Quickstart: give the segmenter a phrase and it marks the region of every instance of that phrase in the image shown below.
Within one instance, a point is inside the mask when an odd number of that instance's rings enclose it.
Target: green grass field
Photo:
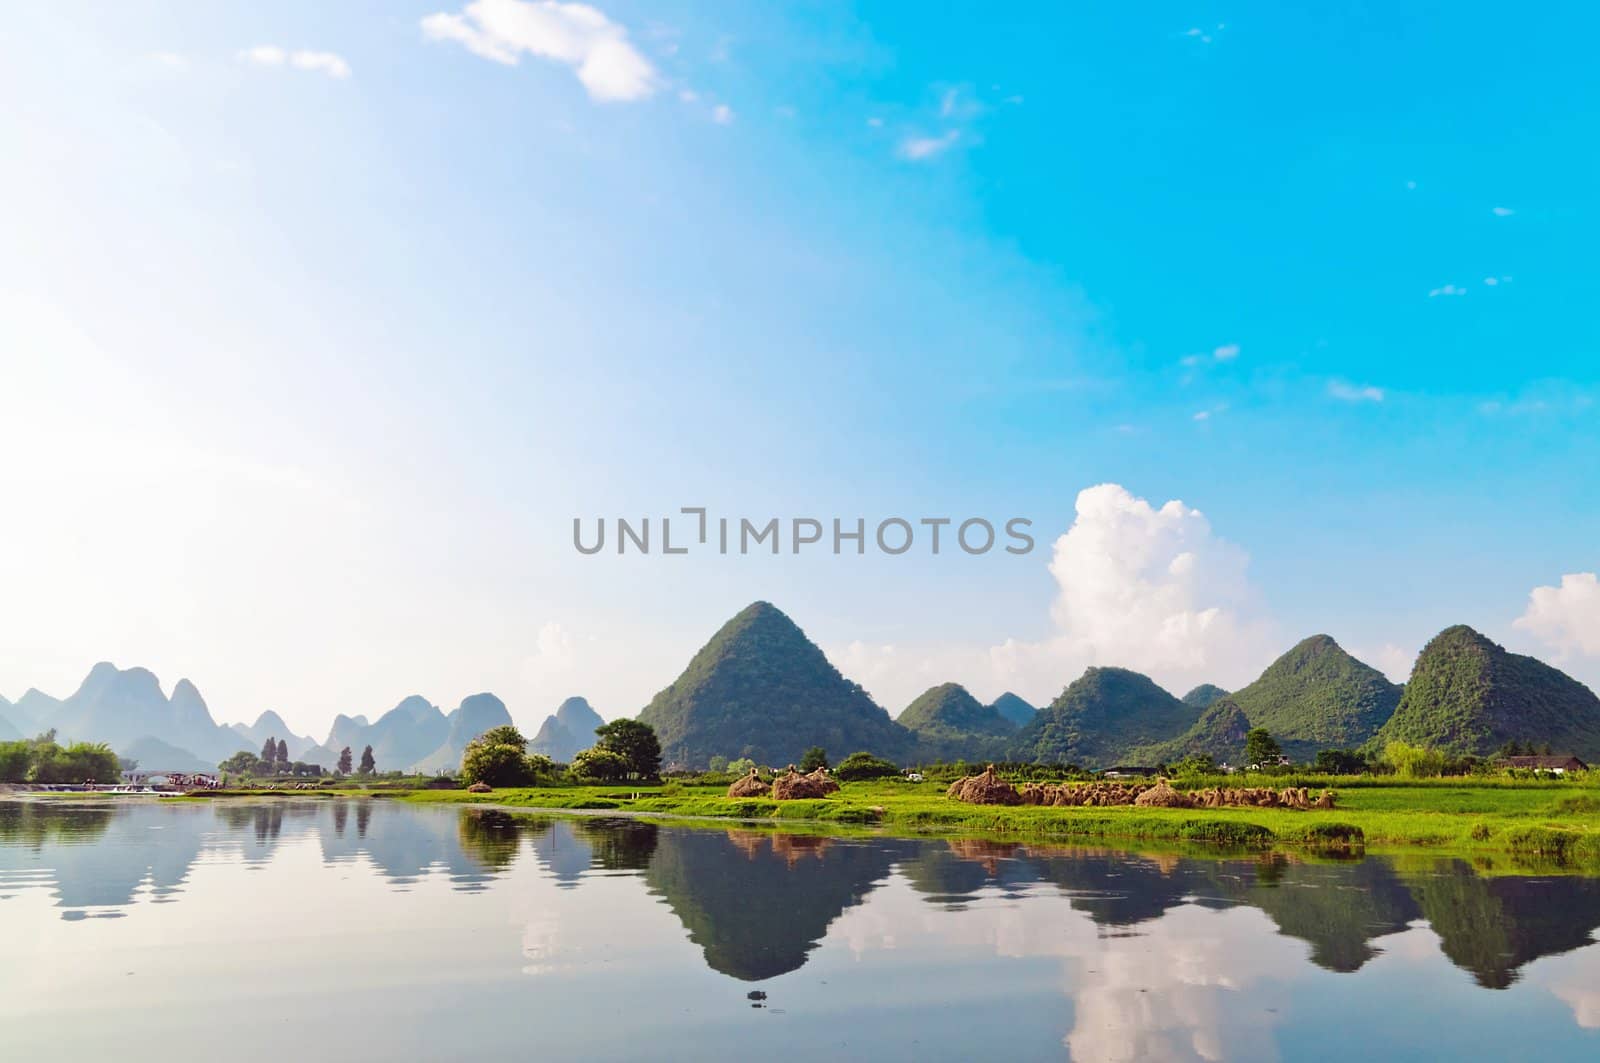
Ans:
[[[460,791],[417,791],[403,796],[405,800],[433,803],[477,803],[529,809],[606,810],[684,819],[712,818],[870,827],[896,834],[996,834],[1063,839],[1194,841],[1255,848],[1281,846],[1319,848],[1363,846],[1370,850],[1424,849],[1457,853],[1505,853],[1532,861],[1600,868],[1600,788],[1569,783],[1481,784],[1456,780],[1378,783],[1346,779],[1334,810],[1093,808],[972,806],[945,798],[942,783],[909,784],[897,781],[846,784],[841,792],[827,799],[779,802],[768,799],[729,800],[719,788],[680,785],[511,788],[480,796]]]

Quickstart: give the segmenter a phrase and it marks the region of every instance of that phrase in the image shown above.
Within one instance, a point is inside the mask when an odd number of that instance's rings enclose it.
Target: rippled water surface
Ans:
[[[884,1059],[1417,1059],[1600,1058],[1600,879],[1516,876],[1432,856],[1333,862],[1279,855],[1239,858],[937,840],[835,839],[747,830],[669,828],[631,821],[544,818],[365,801],[198,803],[133,800],[103,805],[0,801],[0,1008],[5,1058],[156,1060],[179,1058],[408,1060],[780,1058],[787,1052]]]

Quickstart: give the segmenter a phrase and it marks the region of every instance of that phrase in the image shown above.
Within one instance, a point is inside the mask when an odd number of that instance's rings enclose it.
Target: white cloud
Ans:
[[[286,51],[280,47],[268,45],[259,45],[240,52],[240,58],[244,61],[263,66],[282,66],[288,57]]]
[[[1431,298],[1443,296],[1458,296],[1465,295],[1467,290],[1465,287],[1458,286],[1452,283],[1433,289],[1428,292],[1428,296]]]
[[[1540,586],[1532,590],[1524,614],[1514,621],[1514,627],[1527,632],[1554,649],[1564,659],[1573,655],[1600,657],[1600,580],[1594,572],[1563,574],[1560,586]]]
[[[341,79],[350,77],[351,71],[349,65],[344,59],[335,53],[318,51],[296,51],[290,55],[290,64],[299,69],[322,72],[331,77]]]
[[[436,13],[421,20],[422,31],[432,39],[457,41],[476,55],[507,65],[517,65],[523,53],[571,67],[591,98],[604,103],[645,99],[661,87],[654,67],[630,44],[626,29],[590,5],[539,0],[473,0],[458,14]]]
[[[900,143],[899,154],[904,158],[915,161],[927,160],[938,156],[956,144],[959,139],[959,130],[950,130],[938,137],[910,137]]]
[[[1385,390],[1374,386],[1357,386],[1338,380],[1329,381],[1328,394],[1333,398],[1349,402],[1382,402],[1385,397]]]
[[[985,701],[1009,688],[1042,704],[1090,665],[1122,666],[1144,672],[1177,693],[1204,681],[1234,687],[1249,681],[1270,660],[1275,634],[1260,597],[1248,577],[1248,557],[1242,549],[1216,536],[1204,514],[1175,500],[1158,507],[1109,482],[1079,492],[1073,525],[1055,541],[1048,569],[1057,591],[1051,610],[1053,632],[1041,642],[1007,641],[997,646],[906,647],[853,643],[829,653],[837,665],[895,711],[928,686],[945,681],[963,682]]]
[[[1515,214],[1515,210],[1511,208],[1497,206],[1493,208],[1491,212],[1498,217],[1508,217]]]
[[[730,107],[724,104],[719,104],[714,107],[712,114],[713,119],[717,124],[726,125],[731,124],[734,120],[734,114]]]
[[[1375,667],[1393,682],[1402,683],[1407,681],[1417,656],[1417,651],[1405,649],[1393,643],[1386,643],[1379,647],[1372,649],[1350,646],[1349,651],[1354,657]]]
[[[343,79],[350,77],[351,69],[347,62],[338,54],[324,51],[304,50],[290,51],[274,45],[259,45],[240,52],[240,57],[243,61],[259,66],[274,67],[291,66],[297,69],[323,73],[332,78]]]
[[[883,126],[883,118],[874,116],[869,118],[865,121],[869,127],[880,128]]]
[[[1221,362],[1230,361],[1236,358],[1240,352],[1240,346],[1234,342],[1217,347],[1213,352],[1213,356],[1215,360]]]

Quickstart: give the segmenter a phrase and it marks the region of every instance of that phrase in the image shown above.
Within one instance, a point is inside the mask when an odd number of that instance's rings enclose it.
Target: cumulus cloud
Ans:
[[[1594,572],[1564,574],[1559,586],[1542,586],[1532,589],[1525,612],[1514,621],[1514,627],[1527,632],[1555,650],[1563,660],[1571,656],[1600,657],[1600,580]]]
[[[474,0],[456,14],[439,12],[421,19],[422,30],[432,39],[459,43],[478,56],[507,65],[517,65],[524,54],[562,64],[572,68],[590,97],[599,102],[623,102],[648,98],[660,88],[657,72],[628,39],[627,30],[594,7],[579,3],[562,3],[551,0]]]
[[[1201,682],[1215,682],[1231,688],[1247,682],[1269,661],[1276,636],[1260,596],[1248,577],[1248,554],[1215,534],[1203,513],[1174,499],[1158,507],[1109,482],[1079,492],[1073,525],[1054,542],[1048,571],[1056,587],[1049,636],[1038,642],[1010,641],[991,647],[874,646],[857,642],[829,652],[835,664],[894,710],[928,686],[945,681],[961,681],[985,699],[1009,689],[1045,702],[1090,665],[1127,667],[1146,673],[1177,693]]]
[[[1451,283],[1432,289],[1428,293],[1428,297],[1433,298],[1443,296],[1460,296],[1466,294],[1467,288]]]
[[[899,153],[903,158],[914,161],[924,161],[937,157],[956,144],[960,135],[958,130],[949,130],[941,136],[936,137],[922,136],[909,137],[902,141],[899,147]]]
[[[351,68],[345,59],[333,52],[309,50],[288,50],[275,45],[259,45],[240,52],[240,59],[257,66],[274,67],[287,66],[302,70],[322,73],[336,79],[345,79],[351,76]]]
[[[1376,402],[1381,403],[1385,397],[1384,389],[1373,386],[1357,386],[1335,379],[1328,384],[1328,394],[1335,399],[1350,402]]]

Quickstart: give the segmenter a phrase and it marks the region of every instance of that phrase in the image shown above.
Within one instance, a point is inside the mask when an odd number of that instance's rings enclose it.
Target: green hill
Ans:
[[[1195,708],[1204,709],[1219,699],[1227,696],[1229,692],[1222,688],[1212,684],[1201,684],[1188,692],[1181,699],[1185,704]]]
[[[919,743],[918,756],[936,759],[968,759],[1003,758],[1009,746],[1009,739],[1017,730],[1017,726],[992,707],[981,704],[964,687],[954,683],[946,683],[929,689],[917,698],[901,713],[895,722],[911,731]]]
[[[1213,701],[1203,710],[1198,720],[1183,735],[1170,741],[1136,749],[1129,753],[1129,762],[1142,765],[1174,764],[1190,756],[1209,755],[1219,763],[1241,763],[1246,735],[1252,724],[1231,696]]]
[[[1196,723],[1200,712],[1184,703],[1141,674],[1122,668],[1094,667],[1071,684],[1018,735],[1013,749],[1016,758],[1046,762],[1076,763],[1088,767],[1104,767],[1128,762],[1133,751],[1171,741],[1185,734]]]
[[[1280,657],[1253,682],[1230,696],[1254,727],[1265,727],[1293,760],[1308,760],[1321,749],[1358,747],[1372,738],[1390,717],[1401,698],[1401,688],[1387,680],[1382,673],[1349,655],[1327,634],[1308,637]]]
[[[1489,755],[1510,741],[1548,745],[1556,753],[1571,753],[1588,760],[1600,760],[1600,699],[1582,683],[1534,658],[1511,653],[1467,626],[1454,626],[1434,637],[1419,655],[1398,707],[1378,736],[1381,743],[1397,739],[1453,753]]]
[[[694,657],[680,677],[656,695],[638,717],[657,731],[665,764],[704,768],[711,756],[748,757],[776,767],[799,761],[807,747],[822,746],[836,760],[860,749],[893,759],[903,758],[913,747],[912,735],[893,721],[858,685],[845,679],[823,654],[785,614],[767,602],[756,602],[728,621]]]
[[[1019,696],[1008,691],[999,696],[990,707],[1018,728],[1024,727],[1031,722],[1038,711],[1036,707]]]

